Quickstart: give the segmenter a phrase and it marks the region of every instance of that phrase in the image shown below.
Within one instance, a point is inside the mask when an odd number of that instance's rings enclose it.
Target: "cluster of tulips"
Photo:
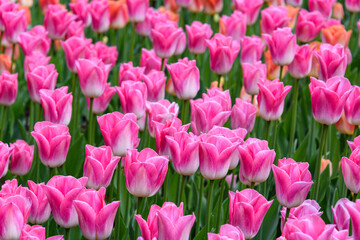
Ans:
[[[69,3],[56,0],[0,0],[0,240],[95,239],[184,240],[188,239],[231,240],[259,239],[297,240],[360,240],[360,86],[359,16],[360,0],[232,0],[73,0]]]

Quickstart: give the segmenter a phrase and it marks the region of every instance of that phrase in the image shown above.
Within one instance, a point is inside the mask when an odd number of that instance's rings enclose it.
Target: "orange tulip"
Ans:
[[[345,115],[344,111],[343,110],[341,117],[337,123],[335,123],[335,126],[338,131],[343,134],[349,135],[353,135],[355,127],[355,126],[349,123],[346,118]]]
[[[300,8],[298,7],[294,7],[290,5],[287,5],[286,7],[288,10],[287,18],[288,17],[290,18],[289,25],[290,28],[294,28],[298,14],[300,10]]]
[[[11,64],[11,59],[8,55],[4,54],[0,54],[0,74],[1,74],[5,71],[6,71],[10,72]]]
[[[223,8],[223,0],[204,0],[204,12],[209,15],[213,15],[221,12]]]
[[[271,80],[278,79],[279,79],[280,75],[280,66],[277,65],[273,62],[270,51],[268,49],[265,53],[265,62],[267,70],[267,79]],[[288,67],[286,66],[284,66],[283,69],[282,77],[284,77],[286,74]]]
[[[108,3],[110,14],[111,27],[115,29],[120,29],[124,27],[125,27],[129,20],[127,7],[126,0],[121,0],[117,1],[108,1]]]
[[[332,17],[335,19],[342,20],[344,17],[344,12],[343,5],[341,3],[337,2],[336,4],[335,2],[332,13]]]
[[[322,172],[327,168],[325,167],[329,166],[330,174],[331,177],[332,175],[332,162],[330,160],[322,158],[321,161],[321,172]]]
[[[346,31],[344,25],[338,24],[340,25],[336,25],[321,29],[323,42],[328,43],[332,45],[340,44],[346,48],[347,46],[352,33],[352,30]]]

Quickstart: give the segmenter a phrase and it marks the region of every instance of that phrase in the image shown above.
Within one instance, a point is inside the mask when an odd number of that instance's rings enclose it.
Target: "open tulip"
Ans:
[[[303,9],[301,9],[299,13],[296,26],[296,30],[295,30],[297,38],[300,42],[309,42],[315,39],[318,34],[319,34],[325,23],[325,20],[319,11],[309,12],[307,10]]]
[[[341,158],[342,171],[344,179],[345,184],[348,189],[355,194],[359,193],[360,191],[360,175],[357,173],[360,169],[360,148],[356,148],[351,154],[349,158],[345,157]]]
[[[24,54],[24,55],[28,55],[34,52],[38,52],[44,55],[46,55],[50,49],[51,41],[48,36],[48,33],[43,26],[40,25],[32,27],[29,31],[21,33],[18,37],[17,41],[19,44]]]
[[[167,79],[165,75],[164,71],[152,70],[147,74],[143,74],[143,80],[146,86],[147,90],[147,100],[150,101],[155,102],[165,98],[165,84]]]
[[[208,234],[208,240],[224,240],[222,239],[231,240],[245,240],[244,236],[241,230],[237,227],[233,226],[229,224],[224,224],[226,225],[222,225],[220,228],[219,234],[209,233]]]
[[[17,39],[20,34],[26,31],[27,22],[26,21],[25,11],[21,10],[17,11],[3,12],[2,14],[2,18],[5,28],[5,35],[7,39],[10,43],[17,43]]]
[[[289,74],[293,77],[297,79],[300,79],[305,77],[309,75],[312,65],[313,49],[312,47],[311,49],[309,45],[304,45],[300,46],[296,46],[296,51],[294,57],[294,59],[288,67]]]
[[[162,185],[165,179],[168,168],[168,157],[163,156],[159,156],[155,151],[149,148],[147,148],[139,152],[135,149],[129,149],[126,156],[124,169],[126,186],[129,192],[133,195],[137,197],[150,197],[156,194]]]
[[[332,11],[332,9],[336,1],[337,0],[309,0],[308,4],[310,12],[311,10],[312,12],[317,10],[318,11],[322,14],[324,18],[330,18]]]
[[[272,34],[272,32],[279,28],[283,28],[288,26],[290,19],[288,16],[288,10],[286,7],[282,6],[277,6],[271,5],[271,6],[261,11],[261,32],[267,34]]]
[[[75,20],[75,16],[69,13],[59,5],[49,5],[44,18],[44,23],[45,27],[49,34],[49,37],[54,40],[63,38],[64,37],[71,22]]]
[[[230,36],[235,40],[240,40],[245,36],[247,24],[246,15],[239,11],[235,10],[231,16],[230,17],[225,15],[224,15],[219,19],[220,29],[220,33],[221,33],[226,36]]]
[[[344,230],[349,230],[350,222],[350,215],[347,209],[347,204],[351,201],[346,198],[341,198],[343,199],[339,199],[336,204],[335,207],[331,207],[333,215],[334,224],[336,224],[336,227],[339,231]]]
[[[188,47],[190,52],[196,54],[201,54],[205,52],[206,48],[206,44],[205,40],[206,40],[210,39],[213,33],[213,32],[210,25],[205,23],[204,24],[198,21],[193,21],[191,25],[186,25],[186,29],[188,37]]]
[[[141,54],[140,65],[141,67],[145,68],[144,73],[147,74],[152,70],[162,71],[161,67],[162,61],[160,57],[158,57],[153,49],[149,50],[145,49],[147,48],[142,48]]]
[[[281,205],[287,208],[291,208],[296,207],[303,203],[306,198],[309,191],[313,183],[311,180],[311,174],[309,170],[309,164],[300,162],[301,163],[296,162],[292,159],[288,158],[289,159],[284,158],[279,160],[278,167],[273,164],[272,168],[274,175],[276,190],[276,195],[278,200]]]
[[[251,239],[256,236],[259,230],[263,220],[265,216],[273,201],[268,201],[261,194],[254,190],[250,189],[245,189],[240,192],[236,191],[236,193],[229,191],[229,224],[237,227],[241,230],[244,235],[245,239]]]
[[[247,25],[252,25],[257,21],[259,14],[259,13],[264,2],[262,1],[264,0],[255,0],[251,1],[243,0],[235,0],[235,8],[246,14],[247,20]]]
[[[77,198],[73,203],[75,207],[79,220],[79,226],[81,231],[85,238],[90,239],[107,239],[111,234],[116,213],[120,203],[119,201],[115,201],[110,203],[111,204],[106,205],[105,200],[105,195],[106,191],[105,188],[101,188],[99,191],[93,190],[86,190],[80,193]]]
[[[240,58],[242,64],[246,63],[251,64],[261,60],[261,57],[263,53],[265,46],[262,39],[261,38],[257,36],[253,36],[249,37],[246,36],[242,39],[241,44],[241,54]]]
[[[15,143],[9,145],[12,149],[13,147],[13,151],[11,155],[11,160],[10,169],[13,174],[18,176],[22,176],[27,174],[30,171],[33,159],[34,151],[34,145],[28,145],[25,141],[17,139]]]
[[[91,15],[92,20],[91,22],[92,30],[96,33],[102,33],[107,32],[110,26],[110,14],[108,2],[107,0],[99,0],[97,1],[91,1],[89,10]]]
[[[180,36],[183,31],[182,29],[177,27],[173,22],[169,21],[164,21],[166,22],[161,22],[155,25],[155,27],[153,28],[151,33],[153,38],[153,47],[157,56],[163,59],[168,58],[174,55],[177,46],[178,40]]]
[[[41,122],[37,122],[34,127],[34,131],[30,133],[34,137],[37,144],[40,158],[41,162],[46,166],[53,168],[61,166],[66,160],[67,153],[70,145],[71,136],[70,136],[68,127],[62,124],[57,124],[45,121]]]
[[[122,113],[118,112],[113,112],[102,116],[98,116],[97,119],[102,134],[104,139],[105,145],[110,146],[114,155],[117,156],[125,156],[128,149],[132,149],[137,147],[139,143],[138,135],[139,127],[136,123],[137,117],[132,113],[123,115]]]
[[[62,47],[65,54],[65,58],[68,69],[72,72],[76,72],[76,68],[75,63],[78,59],[83,58],[85,53],[85,49],[89,46],[92,40],[79,37],[71,37],[65,41],[60,41]]]
[[[29,188],[26,192],[26,196],[29,200],[31,203],[31,208],[28,221],[33,224],[42,224],[46,222],[49,218],[51,213],[51,209],[49,204],[48,199],[43,189],[44,183],[41,183],[37,184],[30,180],[28,180],[28,184]]]
[[[246,129],[249,134],[253,129],[255,123],[257,108],[252,103],[251,105],[251,100],[245,101],[239,98],[237,98],[235,103],[232,109],[231,116],[231,126],[233,129],[242,128]]]
[[[1,178],[5,176],[8,170],[10,156],[13,150],[13,148],[8,146],[9,145],[0,141],[0,177]]]
[[[20,236],[19,240],[27,240],[31,239],[32,240],[45,240],[46,235],[46,230],[44,227],[37,225],[29,226],[31,225],[25,225],[22,230]],[[64,240],[64,239],[62,235],[57,235],[59,236],[55,236],[47,238],[46,239],[47,240]]]
[[[246,92],[247,93],[251,95],[256,95],[259,93],[259,89],[258,84],[263,85],[265,80],[266,80],[266,75],[267,71],[266,69],[266,65],[259,61],[258,62],[246,63],[242,63],[243,76],[244,88]]]
[[[146,12],[149,6],[149,0],[127,0],[128,11],[129,19],[131,22],[135,22],[136,23],[141,22],[145,20]]]
[[[18,74],[11,74],[7,71],[5,71],[1,73],[0,78],[0,105],[7,106],[11,106],[15,101],[17,96],[18,88]]]

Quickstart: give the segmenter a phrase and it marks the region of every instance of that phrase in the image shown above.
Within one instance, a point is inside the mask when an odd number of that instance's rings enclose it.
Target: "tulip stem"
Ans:
[[[137,23],[134,23],[132,30],[131,37],[130,55],[130,61],[133,61],[134,53],[135,39],[135,35],[136,31]]]
[[[280,66],[280,70],[279,79],[281,83],[283,79],[282,80],[283,76],[282,77],[283,73],[283,66]]]
[[[64,235],[65,238],[63,239],[68,240],[70,239],[70,228],[65,228],[65,237]]]
[[[167,192],[168,178],[168,174],[167,174],[164,181],[163,188],[163,202],[166,202],[167,200]]]
[[[288,156],[291,157],[293,153],[293,145],[295,134],[296,125],[297,111],[298,96],[299,88],[299,83],[300,79],[295,79],[294,83],[292,105],[293,105],[292,114],[292,118],[290,134],[289,145],[289,152]]]
[[[222,75],[218,75],[218,87],[220,90],[221,86],[221,84],[220,86],[221,82],[221,79]]]
[[[320,183],[321,167],[321,161],[322,155],[325,145],[326,141],[327,131],[329,126],[323,123],[322,128],[320,142],[318,155],[316,165],[315,171],[316,177],[315,184],[314,195],[312,199],[317,200],[318,196],[319,187]]]
[[[196,232],[195,236],[196,236],[199,230],[201,219],[201,214],[202,202],[203,194],[204,182],[204,178],[201,176],[200,175],[201,180],[200,178],[200,183],[199,198],[198,207],[196,217],[197,218],[196,225]]]
[[[183,7],[181,7],[181,11],[180,9],[181,13],[180,20],[180,27],[183,28],[185,27],[185,8]]]
[[[1,123],[0,128],[0,141],[3,141],[3,135],[5,126],[5,122],[7,110],[7,107],[5,106],[3,106],[2,115]]]
[[[0,34],[0,53],[4,52],[2,50],[3,48],[2,43],[2,39],[4,35],[4,31],[1,31]]]
[[[74,100],[72,109],[74,114],[72,114],[71,123],[71,130],[72,134],[70,135],[74,136],[75,132],[76,124],[77,115],[76,114],[76,75],[75,73],[71,73],[72,81],[72,88],[71,92]]]
[[[15,50],[16,44],[14,44],[16,43],[12,44],[12,49],[11,58],[10,73],[14,73],[14,62]]]
[[[185,185],[186,181],[186,176],[184,175],[182,175],[181,180],[180,196],[177,200],[177,202],[179,205],[182,201],[183,203],[183,198]]]
[[[165,58],[161,58],[161,66],[160,71],[164,71],[165,73]]]
[[[272,142],[272,149],[277,150],[275,149],[276,147],[277,138],[278,132],[278,127],[279,123],[276,121],[275,120],[275,125],[274,130]]]
[[[232,175],[230,187],[230,192],[233,188],[233,187],[235,179],[235,169],[232,170]]]
[[[210,229],[211,212],[210,213],[211,209],[211,205],[212,195],[214,184],[214,180],[209,180],[209,187],[207,199],[207,209],[206,222],[207,232],[210,232],[211,228]]]
[[[122,176],[121,171],[122,173],[121,167],[121,158],[118,164],[117,173],[117,200],[120,201],[121,201],[121,195],[120,197],[121,191],[120,192],[121,179]],[[119,209],[118,213],[116,229],[116,236],[119,236],[120,232],[120,228],[121,224],[120,220],[121,216],[121,210]],[[127,209],[124,210],[127,211]]]
[[[220,231],[219,230],[221,223],[220,218],[221,220],[221,214],[223,198],[225,187],[225,183],[226,181],[224,177],[221,181],[222,181],[221,186],[220,192],[218,205],[218,209],[216,219],[216,231]]]
[[[93,118],[93,112],[92,114],[93,106],[94,98],[90,98],[90,103],[89,114],[88,131],[89,136],[88,137],[88,141],[90,145],[91,145],[95,144],[93,142],[94,135],[93,137],[94,133]]]
[[[186,117],[188,110],[188,104],[189,106],[188,102],[190,101],[186,100],[183,100],[182,111],[181,116],[182,124],[183,124],[187,123],[187,119]]]
[[[355,125],[354,131],[352,136],[350,140],[351,141],[352,139],[352,141],[357,137],[359,130],[359,126]]]
[[[265,134],[265,138],[263,138],[269,142],[269,137],[270,129],[271,121],[267,121],[266,124]]]
[[[291,208],[286,208],[286,212],[284,222],[284,227],[286,223],[290,213]]]
[[[141,207],[143,198],[142,197],[138,197],[137,207],[136,214],[142,215],[141,214]],[[136,226],[135,227],[135,238],[139,237],[138,236],[138,228],[140,227]]]

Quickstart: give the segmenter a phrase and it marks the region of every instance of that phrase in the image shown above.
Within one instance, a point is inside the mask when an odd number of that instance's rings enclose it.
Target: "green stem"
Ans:
[[[218,205],[218,209],[216,219],[216,231],[219,231],[221,222],[220,223],[221,215],[222,205],[224,192],[225,188],[225,183],[226,181],[224,177],[222,180],[220,192]]]
[[[236,173],[234,168],[232,171],[232,177],[230,187],[230,191],[233,189],[233,185],[235,181],[235,175]]]
[[[72,80],[72,88],[71,92],[73,97],[72,110],[73,112],[71,122],[71,134],[73,137],[75,132],[76,126],[76,118],[77,120],[76,111],[76,75],[75,73],[71,73]]]
[[[359,131],[359,126],[355,125],[354,131],[351,139],[349,139],[353,141],[357,136]]]
[[[14,73],[14,62],[15,50],[16,44],[12,44],[12,49],[11,58],[10,73]]]
[[[30,113],[29,118],[29,135],[33,129],[34,125],[34,104],[35,104],[31,99],[30,101],[30,106],[29,115]]]
[[[200,184],[199,199],[197,211],[196,218],[197,218],[196,225],[196,234],[195,234],[196,236],[199,230],[201,220],[201,216],[202,200],[203,196],[204,182],[204,178],[201,176],[200,175],[201,181],[200,179]]]
[[[88,132],[89,136],[88,137],[88,141],[90,145],[93,145],[94,144],[93,141],[94,136],[93,136],[94,131],[93,126],[93,112],[92,114],[93,106],[94,98],[90,98],[90,102],[89,115]]]
[[[143,198],[142,197],[138,197],[137,208],[136,214],[140,214],[141,216],[141,206]],[[137,226],[135,226],[135,238],[139,237],[138,236],[138,231],[139,227]]]
[[[3,141],[3,135],[5,126],[5,122],[7,110],[7,107],[5,106],[3,106],[2,117],[0,128],[0,141]]]
[[[207,207],[206,222],[207,232],[210,232],[211,228],[210,229],[210,224],[211,214],[210,209],[211,211],[211,205],[212,195],[214,184],[214,180],[209,180],[209,187],[207,199]]]
[[[130,61],[133,61],[134,54],[135,40],[135,36],[137,24],[135,22],[132,29],[131,37],[131,41],[130,54]]]
[[[165,71],[165,65],[164,67],[165,63],[165,58],[162,58],[161,61],[161,66],[160,71]]]
[[[39,178],[40,174],[39,175],[40,169],[39,171],[40,166],[40,162],[39,155],[38,147],[36,145],[33,157],[33,161],[35,165],[35,175],[36,173],[35,178],[36,182],[39,182]]]
[[[186,176],[184,175],[182,175],[181,181],[180,196],[177,202],[179,205],[182,201],[183,203],[183,198],[185,185],[186,181]]]
[[[252,181],[250,184],[250,189],[254,189],[255,185],[254,181],[253,183]]]
[[[297,109],[298,98],[299,86],[300,79],[295,79],[293,89],[293,96],[292,103],[293,107],[292,112],[292,118],[290,134],[289,145],[289,152],[288,156],[291,157],[293,153],[293,145],[295,134],[296,125]]]
[[[325,143],[326,141],[327,131],[329,127],[328,125],[324,124],[323,123],[322,128],[320,142],[318,155],[316,165],[315,173],[316,178],[315,182],[314,195],[312,199],[317,200],[318,196],[319,187],[320,183],[321,167],[321,160],[324,148]]]
[[[163,202],[166,202],[167,200],[167,192],[168,178],[168,174],[167,174],[164,181],[163,188]]]
[[[185,8],[183,7],[181,7],[181,11],[180,22],[180,27],[183,28],[185,27]]]
[[[286,212],[284,222],[284,227],[286,223],[290,213],[291,208],[286,208]]]
[[[272,145],[272,149],[276,150],[275,149],[277,140],[278,131],[278,127],[279,123],[277,121],[273,122],[275,123],[274,134],[273,133]]]
[[[221,79],[222,75],[218,75],[218,87],[220,90]]]
[[[121,199],[121,195],[120,197],[121,191],[120,192],[121,179],[121,171],[122,173],[121,164],[121,159],[118,164],[117,175],[117,200],[120,201]],[[120,232],[121,222],[120,220],[121,216],[121,211],[119,208],[117,219],[116,232],[116,236],[119,236]]]
[[[280,66],[280,72],[279,79],[281,83],[282,81],[282,80],[283,76],[282,78],[283,72],[283,66]]]
[[[65,234],[64,238],[65,240],[69,240],[70,238],[70,228],[65,228]]]
[[[49,179],[50,179],[56,175],[56,168],[49,168],[50,172],[49,170]]]
[[[187,123],[187,120],[186,115],[188,111],[189,101],[187,100],[183,100],[182,110],[181,117],[182,124],[183,124]]]
[[[269,135],[270,131],[271,121],[267,121],[266,123],[265,138],[263,138],[269,142]]]
[[[3,53],[2,48],[3,50],[2,43],[2,39],[4,35],[4,31],[1,31],[0,34],[0,54]]]

